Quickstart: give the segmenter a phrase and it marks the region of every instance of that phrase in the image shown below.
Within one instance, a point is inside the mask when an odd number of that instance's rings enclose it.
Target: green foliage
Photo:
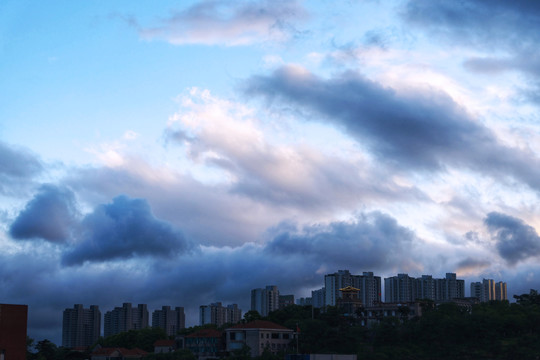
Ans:
[[[98,343],[104,347],[123,347],[129,349],[137,347],[148,352],[153,352],[154,348],[153,345],[156,340],[167,339],[168,337],[164,330],[160,328],[144,328],[146,329],[135,330],[131,330],[114,335],[100,340]]]
[[[249,322],[262,319],[262,316],[255,310],[250,310],[244,314],[244,322],[249,323]]]
[[[403,306],[395,317],[384,317],[379,323],[367,328],[360,325],[363,315],[362,311],[357,313],[357,318],[347,317],[336,307],[329,307],[323,312],[315,311],[312,318],[311,307],[291,306],[270,313],[267,319],[292,329],[300,328],[299,339],[300,353],[342,353],[357,354],[359,359],[453,359],[540,359],[540,295],[533,289],[529,294],[515,296],[517,302],[512,304],[507,301],[494,301],[473,306],[471,310],[452,303],[436,305],[432,300],[425,300],[421,302],[423,316],[408,320],[409,309]]]

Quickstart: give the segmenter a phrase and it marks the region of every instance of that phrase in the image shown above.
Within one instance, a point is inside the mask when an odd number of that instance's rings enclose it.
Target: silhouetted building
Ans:
[[[97,305],[91,305],[89,309],[84,309],[82,304],[75,304],[73,309],[64,309],[63,315],[62,346],[70,348],[77,347],[85,347],[94,344],[98,339],[100,335],[101,325],[101,313]]]
[[[0,304],[0,355],[3,360],[26,360],[27,338],[27,321],[28,305],[22,305]]]
[[[106,337],[130,330],[138,330],[146,328],[149,326],[149,313],[146,304],[140,304],[136,307],[132,307],[131,303],[123,303],[122,307],[115,307],[114,310],[106,312],[104,316],[104,336]]]
[[[457,279],[455,273],[446,273],[445,278],[437,279],[433,279],[431,275],[424,275],[420,278],[414,278],[407,275],[409,274],[402,274],[384,279],[385,285],[385,302],[392,303],[407,302],[411,302],[422,299],[427,299],[444,302],[449,301],[453,299],[465,297],[465,290],[464,280]]]
[[[237,304],[226,305],[228,306],[224,307],[220,301],[209,305],[201,305],[199,311],[199,325],[212,324],[218,326],[218,327],[228,323],[235,324],[242,320],[242,310],[238,308]]]
[[[277,310],[279,307],[279,291],[277,287],[278,286],[270,285],[265,288],[252,289],[251,294],[251,310],[257,311],[261,316],[267,316],[271,312]]]
[[[279,307],[280,309],[286,307],[290,305],[294,305],[295,302],[294,295],[279,295],[279,300],[278,298],[279,303]]]
[[[185,328],[185,315],[183,307],[176,307],[173,311],[170,306],[163,306],[161,310],[155,310],[152,314],[152,328],[160,328],[164,329],[168,336],[172,336],[176,334],[179,330]]]
[[[338,300],[341,296],[340,289],[350,286],[358,289],[358,297],[364,304],[369,305],[380,302],[381,300],[381,278],[378,276],[374,276],[373,272],[365,272],[361,275],[354,275],[349,272],[349,270],[339,270],[335,273],[325,275],[324,284],[325,291],[324,293],[325,297],[324,306],[333,306],[337,305]]]

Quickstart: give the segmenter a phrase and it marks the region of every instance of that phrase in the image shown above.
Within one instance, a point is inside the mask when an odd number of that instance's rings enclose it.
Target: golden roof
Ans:
[[[361,290],[356,288],[355,288],[351,286],[347,286],[347,287],[339,289],[342,292],[358,292]]]

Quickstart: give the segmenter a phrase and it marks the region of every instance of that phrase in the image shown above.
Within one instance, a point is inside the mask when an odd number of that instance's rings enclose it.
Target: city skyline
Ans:
[[[98,304],[104,312],[126,302],[157,308],[165,305],[185,307],[186,324],[197,324],[199,306],[219,302],[249,309],[250,291],[274,283],[282,293],[307,298],[320,287],[323,276],[344,268],[357,275],[369,270],[383,279],[402,272],[414,277],[429,273],[441,278],[452,272],[468,284],[490,278],[506,282],[508,298],[540,288],[540,208],[540,120],[538,115],[540,4],[532,1],[470,0],[451,2],[442,0],[328,1],[213,0],[163,1],[156,3],[128,1],[49,1],[7,0],[0,2],[0,267],[1,303],[28,305],[28,335],[61,343],[62,310],[75,304]],[[366,276],[365,294],[377,292]],[[482,283],[473,289],[489,296]]]

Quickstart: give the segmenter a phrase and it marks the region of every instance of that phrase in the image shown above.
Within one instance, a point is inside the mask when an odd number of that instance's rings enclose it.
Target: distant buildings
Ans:
[[[242,310],[238,308],[238,304],[227,305],[225,308],[220,301],[209,305],[201,305],[199,311],[199,325],[213,324],[219,327],[223,325],[228,323],[235,324],[239,322],[242,318]]]
[[[95,343],[98,339],[100,335],[101,325],[101,313],[97,305],[91,305],[89,309],[85,309],[82,304],[75,304],[73,309],[65,309],[63,313],[62,346],[70,348],[77,347],[86,347]]]
[[[471,291],[471,297],[476,297],[481,302],[487,302],[493,300],[507,300],[507,286],[505,282],[500,282],[496,283],[491,279],[483,279],[482,282],[475,282],[471,283],[470,287]]]
[[[106,337],[130,330],[136,330],[146,328],[149,326],[149,313],[146,304],[139,304],[136,308],[132,307],[131,303],[123,303],[122,307],[116,307],[114,310],[106,312],[104,316],[104,336]]]
[[[353,275],[347,270],[340,270],[333,274],[325,275],[324,282],[324,306],[336,306],[341,295],[340,290],[349,286],[358,289],[358,298],[366,305],[371,305],[381,301],[381,278],[378,276],[374,276],[373,272],[365,272],[361,275]]]
[[[272,311],[279,309],[279,291],[276,285],[270,285],[265,288],[260,288],[251,290],[251,310],[257,311],[261,316],[266,316]]]
[[[163,306],[161,310],[155,310],[152,314],[152,328],[161,328],[165,331],[168,336],[172,336],[177,334],[178,330],[185,328],[185,315],[183,307],[177,307],[173,309],[169,306]]]
[[[433,279],[431,275],[424,275],[419,278],[415,278],[411,277],[406,274],[402,274],[384,279],[385,289],[385,302],[389,303],[410,302],[421,299],[428,299],[436,301],[449,301],[453,299],[465,297],[465,285],[464,280],[457,279],[455,273],[446,273],[445,278],[439,279]]]
[[[295,304],[295,300],[294,295],[290,294],[292,295],[279,295],[278,301],[279,303],[278,307],[281,309],[282,308],[284,308],[290,305],[294,305]]]
[[[0,358],[7,360],[26,360],[27,342],[27,323],[28,305],[22,305],[0,304]]]

